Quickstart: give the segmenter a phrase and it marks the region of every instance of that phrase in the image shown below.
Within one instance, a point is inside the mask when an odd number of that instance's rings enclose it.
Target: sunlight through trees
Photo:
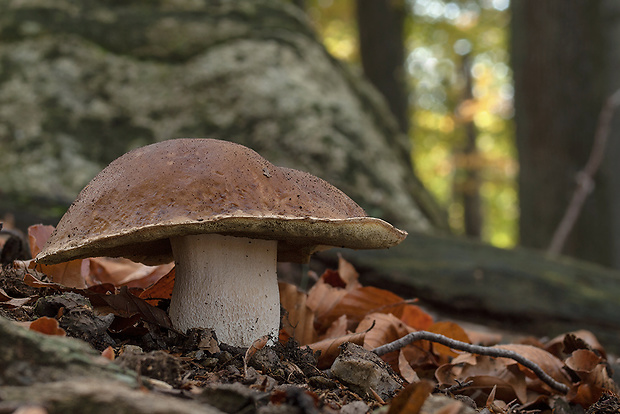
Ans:
[[[410,113],[411,127],[409,133],[413,146],[412,157],[419,176],[448,212],[451,225],[456,233],[465,233],[465,197],[476,192],[480,196],[481,238],[497,246],[510,247],[517,243],[518,208],[516,182],[517,166],[512,124],[513,108],[512,104],[513,90],[508,48],[509,0],[452,1],[434,0],[404,1],[408,15],[405,26],[404,41],[407,55],[405,64],[410,93]],[[308,2],[307,9],[329,51],[336,57],[354,66],[360,67],[354,1],[317,0]],[[466,151],[468,141],[475,145]]]

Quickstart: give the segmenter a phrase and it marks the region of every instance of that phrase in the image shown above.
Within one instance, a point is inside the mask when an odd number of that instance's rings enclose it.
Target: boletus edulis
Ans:
[[[193,327],[213,328],[220,341],[229,345],[246,347],[262,335],[268,334],[277,337],[280,320],[279,294],[276,273],[276,261],[307,262],[312,253],[332,247],[359,249],[376,249],[396,246],[407,235],[381,219],[368,217],[362,208],[342,192],[322,179],[301,171],[275,166],[251,149],[235,143],[213,139],[174,139],[135,149],[118,158],[103,170],[85,187],[60,221],[45,247],[36,257],[37,262],[52,264],[74,259],[99,256],[124,257],[147,264],[157,264],[176,261],[176,274],[169,314],[174,327],[182,332]]]

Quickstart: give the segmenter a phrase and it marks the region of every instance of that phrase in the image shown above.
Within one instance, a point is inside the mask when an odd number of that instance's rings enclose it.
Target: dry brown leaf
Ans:
[[[348,291],[361,287],[361,285],[358,280],[359,275],[352,265],[340,256],[339,259],[339,268],[337,272],[328,268],[310,290],[308,293],[307,306],[315,313],[315,317],[319,320],[333,308]],[[325,329],[331,322],[324,324]]]
[[[390,312],[401,319],[408,326],[417,330],[428,330],[430,326],[434,323],[433,317],[423,310],[423,309],[416,305],[409,304],[405,304],[398,310],[400,311]]]
[[[12,309],[19,308],[25,305],[34,300],[31,296],[27,298],[12,298],[4,300],[0,300],[0,307],[8,309]]]
[[[314,312],[306,306],[307,295],[303,292],[299,291],[296,286],[288,283],[280,282],[279,284],[280,300],[281,306],[287,311],[287,315],[282,319],[283,329],[288,337],[292,337],[302,345],[312,343],[317,340],[317,335],[314,326]],[[286,338],[280,335],[281,340]]]
[[[359,274],[351,263],[346,260],[339,254],[339,258],[338,273],[341,280],[345,283],[344,290],[351,290],[356,288],[361,287],[361,285],[358,280],[359,278]]]
[[[378,313],[372,313],[367,315],[358,325],[355,332],[361,332],[368,331],[364,341],[364,348],[369,349],[373,349],[377,347],[394,341],[415,330],[406,325],[399,319],[392,314]]]
[[[606,355],[605,350],[599,342],[595,335],[591,332],[587,330],[577,330],[579,331],[570,332],[559,335],[544,344],[544,349],[556,356],[561,358],[563,353],[571,354],[576,349],[582,348],[584,349],[588,348],[598,351],[604,358]],[[565,349],[569,344],[571,349],[565,350]]]
[[[399,350],[398,357],[398,371],[403,378],[409,383],[414,383],[420,381],[420,379],[415,370],[411,366],[407,358],[405,353]]]
[[[359,345],[363,347],[365,332],[358,333],[353,333],[337,338],[329,338],[307,345],[314,352],[320,351],[320,354],[318,358],[317,367],[320,369],[325,369],[329,368],[340,353],[340,346],[346,342],[350,342]]]
[[[315,317],[320,320],[347,294],[347,291],[341,287],[335,287],[325,281],[326,271],[310,290],[309,289],[306,305],[310,309],[315,313]],[[324,324],[327,326],[330,324]]]
[[[392,314],[378,313],[373,313],[368,315],[361,321],[357,327],[356,332],[368,331],[365,337],[363,346],[367,349],[373,349],[377,347],[394,341],[415,330],[406,325],[399,319]],[[395,372],[400,372],[399,367],[399,356],[401,352],[391,352],[380,357],[393,368]],[[405,354],[406,358],[409,354]],[[404,347],[409,348],[410,346]]]
[[[31,254],[32,257],[36,257],[36,256],[42,249],[54,230],[54,226],[38,224],[28,227],[28,237]]]
[[[198,345],[198,349],[205,351],[211,354],[215,354],[221,352],[221,350],[217,341],[215,338],[215,334],[212,330],[210,335],[202,338]]]
[[[24,275],[23,282],[30,287],[39,288],[49,288],[57,291],[64,292],[70,291],[81,294],[92,300],[91,296],[96,295],[106,295],[111,293],[115,293],[117,289],[112,284],[104,284],[91,286],[85,289],[68,287],[54,282],[44,282],[40,280],[31,273],[25,273]]]
[[[610,378],[607,368],[605,360],[589,350],[580,349],[573,352],[571,356],[565,361],[567,367],[574,371],[579,378],[581,380],[571,388],[567,396],[568,400],[573,403],[588,407],[596,402],[605,391],[617,392],[615,382]]]
[[[89,270],[89,259],[85,259],[83,260],[74,260],[53,265],[44,265],[38,264],[33,260],[27,261],[28,268],[36,270],[46,275],[55,283],[71,288],[77,288],[81,289],[86,287],[85,278],[88,274]]]
[[[429,327],[428,331],[446,336],[446,337],[470,344],[470,340],[463,328],[454,322],[446,321],[440,321]],[[453,357],[459,355],[446,346],[435,343],[432,345],[435,353],[442,356]],[[446,359],[445,361],[442,362],[448,362]]]
[[[31,287],[38,288],[43,288],[48,287],[54,289],[63,291],[65,290],[69,290],[71,289],[57,283],[49,282],[44,282],[38,279],[30,273],[25,273],[23,281],[27,285]]]
[[[366,330],[374,323],[374,328],[369,331],[364,342],[364,347],[370,350],[401,338],[415,330],[404,323],[392,314],[373,313],[366,316],[357,327],[356,331]],[[398,352],[392,352],[381,356],[396,372],[400,372],[401,363],[399,358],[405,358],[411,367],[415,367],[429,363],[443,363],[448,361],[449,357],[458,355],[443,345],[433,344],[433,349],[438,357],[432,357],[429,351],[431,344],[427,341],[417,341],[416,343],[405,347]],[[430,326],[429,331],[441,334],[457,340],[468,342],[468,337],[459,325],[449,322],[440,322]]]
[[[403,347],[400,352],[414,370],[419,367],[424,367],[437,366],[437,359],[430,351],[430,346],[428,341],[418,341],[410,345]],[[386,358],[386,355],[382,356],[386,361],[390,361]]]
[[[332,323],[332,324],[325,332],[325,334],[320,337],[321,340],[324,339],[341,337],[350,333],[347,329],[347,315],[342,315],[342,316]]]
[[[565,362],[566,366],[574,371],[579,374],[587,375],[593,372],[603,361],[601,357],[597,355],[593,352],[588,350],[575,350],[571,356],[567,358]]]
[[[32,260],[26,262],[29,269],[35,269],[49,276],[53,282],[61,284],[68,287],[81,288],[86,288],[85,278],[88,274],[89,270],[89,262],[87,258],[83,260],[75,260],[54,265],[45,265],[37,264]],[[54,229],[54,226],[34,225],[28,228],[28,236],[32,257],[35,257],[42,249]]]
[[[340,273],[336,270],[332,269],[326,269],[318,280],[331,286],[336,288],[340,288],[344,289],[346,286],[346,282],[340,277]]]
[[[0,307],[8,308],[10,309],[19,308],[30,303],[35,301],[39,297],[35,296],[32,296],[24,298],[14,298],[9,295],[0,287]]]
[[[489,408],[493,403],[496,397],[497,386],[494,386],[490,393],[489,394],[486,402],[485,407]]]
[[[425,380],[419,382],[413,383],[407,386],[394,397],[391,402],[389,407],[388,414],[418,414],[420,411],[422,406],[432,391],[435,386],[430,382]]]
[[[92,285],[104,283],[110,283],[116,286],[120,286],[127,276],[138,270],[141,265],[127,259],[119,258],[96,257],[90,259],[90,264],[89,273],[87,281],[87,285]]]
[[[118,258],[99,257],[90,259],[90,266],[88,278],[88,286],[103,283],[110,283],[116,286],[124,285],[131,287],[147,288],[155,283],[169,272],[174,267],[174,263],[170,263],[156,266],[148,266],[141,263],[137,263],[125,258]]]
[[[115,314],[124,317],[128,318],[137,314],[146,321],[165,328],[172,329],[171,321],[165,311],[149,304],[142,299],[130,293],[128,287],[122,286],[119,294],[111,295],[101,295],[91,294],[88,296],[92,303],[94,304],[92,299],[98,299],[103,301],[113,309]],[[85,293],[89,293],[87,290]]]
[[[248,372],[248,362],[257,351],[265,347],[269,340],[269,335],[264,335],[259,338],[252,343],[250,347],[247,349],[243,359],[244,374],[247,378]]]
[[[101,352],[102,357],[103,357],[111,361],[113,361],[115,358],[115,353],[114,349],[110,346],[109,346]]]
[[[101,257],[81,260],[75,260],[54,265],[45,265],[37,264],[33,261],[28,261],[28,268],[37,270],[49,276],[52,281],[68,287],[81,288],[106,283],[110,283],[116,286],[126,285],[130,287],[138,287],[145,288],[151,285],[168,273],[174,265],[173,263],[157,266],[148,266],[122,258],[110,258]],[[54,229],[54,226],[35,225],[28,228],[28,235],[31,251],[33,258],[41,251]]]
[[[535,363],[546,373],[555,380],[566,385],[571,385],[571,382],[564,370],[564,363],[556,357],[543,349],[531,345],[515,344],[496,345],[495,347],[498,348],[510,350]],[[538,380],[538,377],[530,370],[519,364],[520,369],[522,369],[529,378]]]
[[[161,300],[171,299],[175,278],[175,268],[173,267],[170,272],[161,278],[151,286],[146,289],[140,293],[139,297],[145,300],[149,303],[153,305],[157,305]]]
[[[64,329],[60,328],[57,320],[53,318],[47,317],[41,317],[29,323],[29,329],[34,331],[48,335],[61,336],[66,336],[66,333]]]
[[[473,381],[472,385],[465,388],[466,390],[483,389],[490,393],[494,385],[498,387],[496,391],[499,398],[504,401],[511,401],[516,398],[522,403],[527,402],[527,388],[524,374],[518,367],[515,361],[505,358],[495,358],[487,356],[475,355],[464,353],[454,358],[451,363],[440,366],[435,372],[435,376],[441,385],[451,386],[459,382]],[[476,401],[484,406],[486,398]]]
[[[589,407],[596,402],[597,402],[603,393],[600,387],[594,386],[588,383],[579,383],[573,386],[565,398],[571,403],[581,405],[584,409]]]
[[[82,295],[88,298],[93,307],[100,312],[114,313],[117,317],[128,319],[123,322],[118,318],[113,323],[110,329],[116,324],[121,327],[121,331],[129,326],[142,320],[165,328],[172,329],[172,325],[168,316],[165,311],[154,306],[137,296],[131,293],[129,288],[125,286],[120,287],[120,291],[116,293],[117,289],[112,284],[97,285],[84,289],[70,288],[54,283],[42,282],[27,272],[24,277],[24,283],[29,286],[38,288],[43,287],[55,289],[59,291],[71,291]]]
[[[353,331],[357,325],[367,314],[375,312],[390,313],[390,305],[401,304],[404,300],[399,296],[386,290],[368,286],[354,289],[346,293],[334,307],[328,312],[317,318],[318,329],[320,333],[329,326],[338,318],[342,315],[347,315],[348,325],[348,329]]]

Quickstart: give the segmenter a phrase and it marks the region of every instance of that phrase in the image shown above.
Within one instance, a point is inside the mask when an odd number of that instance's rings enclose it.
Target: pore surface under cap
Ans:
[[[363,209],[342,192],[322,179],[301,171],[274,166],[254,151],[239,144],[212,139],[175,139],[154,144],[131,151],[112,162],[85,187],[63,217],[37,260],[43,263],[56,263],[73,259],[97,256],[120,256],[150,264],[172,261],[172,252],[168,238],[182,235],[209,233],[278,240],[278,260],[304,262],[315,251],[334,246],[361,249],[383,248],[397,245],[407,234],[379,219],[367,217]]]

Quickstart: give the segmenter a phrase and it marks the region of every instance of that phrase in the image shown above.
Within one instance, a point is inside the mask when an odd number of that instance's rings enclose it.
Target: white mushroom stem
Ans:
[[[190,328],[213,328],[220,342],[235,346],[248,347],[258,338],[267,334],[277,338],[280,321],[280,303],[276,272],[277,258],[277,241],[254,239],[213,234],[174,237],[171,242],[176,265],[175,281],[169,313],[173,326],[184,333]]]

